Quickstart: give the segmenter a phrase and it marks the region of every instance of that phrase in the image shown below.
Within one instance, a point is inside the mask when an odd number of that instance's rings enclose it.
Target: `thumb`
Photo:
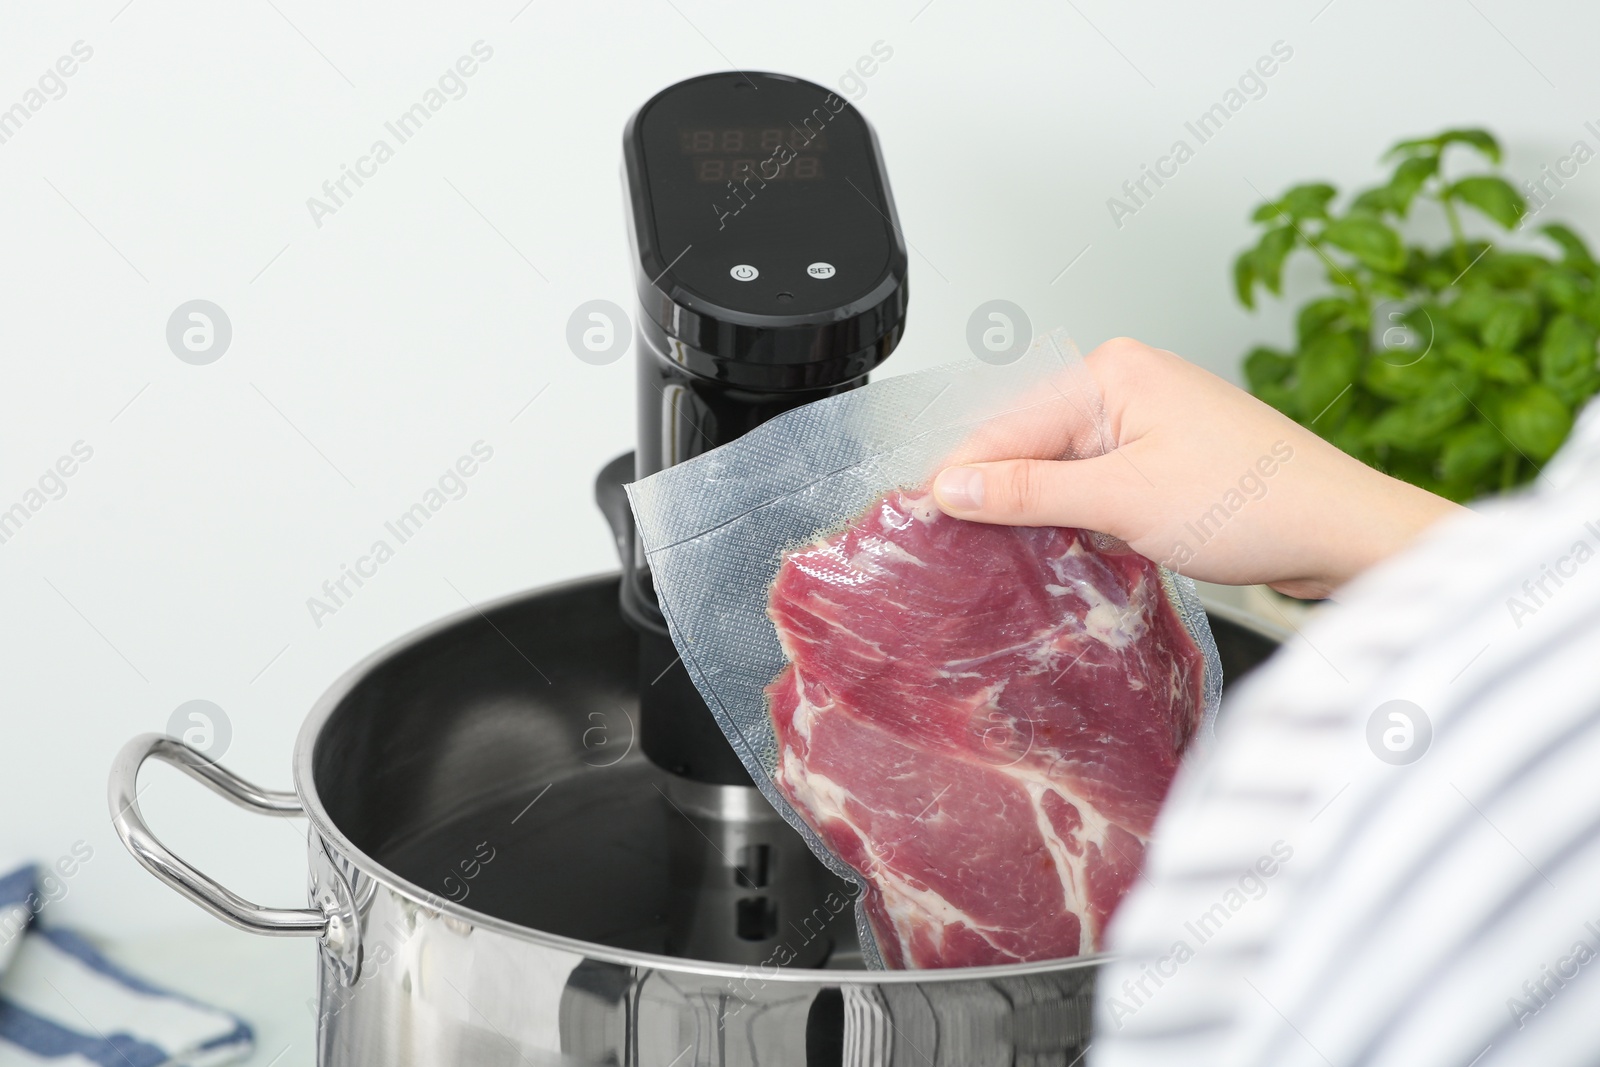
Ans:
[[[1023,459],[971,464],[946,468],[933,481],[935,501],[944,513],[962,519],[1004,525],[1077,527],[1122,536],[1120,517],[1128,486],[1124,470],[1114,465],[1110,455],[1078,460],[1051,460]]]

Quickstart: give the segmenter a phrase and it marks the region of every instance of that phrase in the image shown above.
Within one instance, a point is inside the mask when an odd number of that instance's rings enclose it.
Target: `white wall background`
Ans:
[[[566,351],[563,327],[576,304],[598,297],[632,305],[618,183],[620,130],[631,109],[672,80],[728,66],[784,71],[832,84],[879,40],[894,49],[858,102],[881,134],[912,256],[912,322],[890,373],[963,357],[966,316],[982,301],[1004,297],[1089,344],[1122,332],[1174,349],[1226,374],[1253,341],[1287,334],[1285,314],[1246,315],[1232,304],[1228,271],[1256,197],[1298,180],[1375,181],[1377,154],[1395,138],[1482,123],[1504,135],[1517,181],[1562,157],[1600,113],[1600,10],[1578,2],[1518,5],[1506,0],[1315,0],[1222,4],[933,0],[778,4],[687,0],[318,5],[299,0],[106,0],[0,7],[0,110],[16,102],[78,40],[94,55],[0,152],[0,509],[14,503],[79,439],[94,455],[0,552],[0,853],[54,860],[83,839],[95,852],[50,916],[102,932],[155,932],[213,922],[137,869],[113,837],[104,803],[106,769],[117,746],[193,698],[215,701],[232,721],[228,766],[266,785],[287,786],[292,742],[308,706],[345,667],[395,636],[474,601],[612,566],[610,542],[589,495],[595,469],[632,445],[631,361],[589,367]],[[167,842],[242,893],[269,904],[304,900],[303,833],[298,824],[249,818],[162,767],[147,771],[143,808]],[[495,458],[336,615],[315,627],[305,603],[480,438]],[[319,230],[305,204],[480,38],[495,52],[453,101]],[[1147,206],[1115,228],[1105,203],[1279,40],[1294,56]],[[216,301],[233,321],[232,348],[208,367],[180,363],[164,342],[168,315],[194,297]],[[1600,163],[1581,171],[1548,212],[1600,237]]]

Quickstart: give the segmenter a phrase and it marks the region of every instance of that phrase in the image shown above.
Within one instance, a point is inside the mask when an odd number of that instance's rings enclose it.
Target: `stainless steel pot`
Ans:
[[[635,1067],[838,1065],[965,1067],[1075,1063],[1087,1046],[1095,958],[993,968],[908,972],[863,971],[842,883],[791,891],[763,962],[739,966],[666,955],[685,880],[668,842],[701,834],[725,863],[711,862],[712,892],[742,891],[756,877],[719,830],[717,796],[686,795],[636,749],[636,638],[617,613],[618,579],[604,576],[516,597],[457,615],[408,636],[349,672],[314,706],[295,745],[293,793],[259,790],[173,738],[144,734],[125,745],[112,767],[108,796],[116,829],[138,862],[222,920],[256,934],[319,938],[319,1064],[474,1065],[608,1064]],[[138,769],[150,757],[171,763],[249,811],[310,819],[308,908],[262,908],[232,893],[166,849],[147,828],[136,802]],[[1226,674],[1233,677],[1266,657],[1275,642],[1245,626],[1213,617]],[[792,960],[827,960],[817,969],[779,966]]]

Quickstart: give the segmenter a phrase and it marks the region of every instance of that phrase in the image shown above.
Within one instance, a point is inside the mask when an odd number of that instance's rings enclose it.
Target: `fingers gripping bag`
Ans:
[[[869,964],[894,968],[972,966],[1060,958],[1099,950],[1109,916],[1136,876],[1156,813],[1187,747],[1211,728],[1222,686],[1218,653],[1192,584],[1103,535],[1076,529],[993,526],[949,518],[936,508],[927,485],[948,464],[1006,458],[1087,459],[1113,447],[1095,383],[1070,339],[1052,333],[1006,367],[973,361],[882,381],[787,412],[731,443],[635,483],[629,494],[670,634],[694,683],[762,792],[828,866],[857,887],[857,924]]]

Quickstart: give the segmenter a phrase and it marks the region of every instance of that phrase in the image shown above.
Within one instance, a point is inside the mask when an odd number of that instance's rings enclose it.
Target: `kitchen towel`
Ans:
[[[66,929],[43,926],[36,918],[41,905],[37,868],[30,864],[0,878],[0,1067],[31,1067],[94,1064],[109,1067],[212,1067],[243,1057],[253,1049],[254,1034],[248,1024],[234,1016],[144,981],[107,959],[80,935]]]

